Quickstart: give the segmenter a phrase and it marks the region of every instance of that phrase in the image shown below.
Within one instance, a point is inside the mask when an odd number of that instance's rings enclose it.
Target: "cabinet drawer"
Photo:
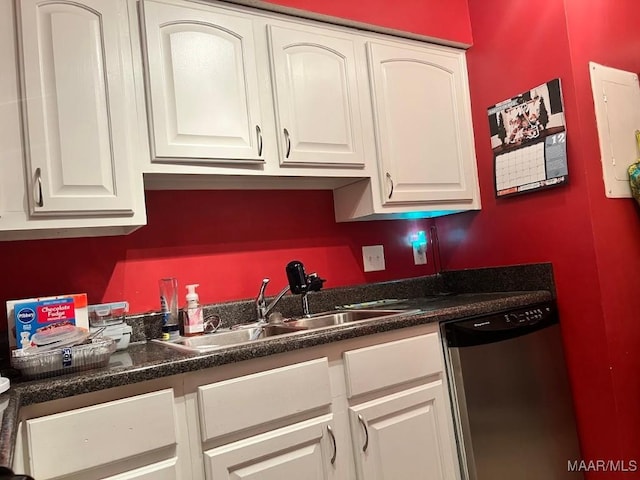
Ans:
[[[441,372],[443,368],[441,347],[438,333],[434,332],[426,335],[382,344],[346,352],[344,354],[348,398],[392,386],[420,379]]]
[[[198,398],[202,437],[203,442],[228,434],[320,408],[329,406],[331,401],[328,360],[323,358],[224,381],[198,388]]]
[[[175,445],[177,441],[173,389],[167,389],[160,391],[43,417],[26,421],[31,474],[36,478],[44,480],[100,466],[164,447]]]

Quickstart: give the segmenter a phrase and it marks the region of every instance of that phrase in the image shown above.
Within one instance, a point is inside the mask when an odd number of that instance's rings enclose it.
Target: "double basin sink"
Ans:
[[[222,330],[214,333],[193,337],[181,337],[175,340],[161,342],[165,345],[181,350],[191,352],[205,352],[242,343],[251,342],[270,337],[330,327],[374,319],[389,318],[417,311],[413,309],[366,309],[361,310],[335,311],[316,314],[309,317],[290,319],[275,323],[268,323],[263,325],[253,324],[244,325],[239,328]]]

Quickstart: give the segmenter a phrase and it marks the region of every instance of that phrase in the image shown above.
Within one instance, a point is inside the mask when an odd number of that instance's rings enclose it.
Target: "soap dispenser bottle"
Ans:
[[[184,310],[184,335],[189,336],[200,335],[204,333],[204,320],[202,308],[199,302],[199,297],[195,289],[200,285],[198,284],[192,284],[186,286],[188,292],[186,298],[187,303]]]

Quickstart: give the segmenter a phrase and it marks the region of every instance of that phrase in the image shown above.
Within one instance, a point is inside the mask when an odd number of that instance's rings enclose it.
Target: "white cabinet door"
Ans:
[[[158,1],[143,1],[149,97],[150,122],[154,160],[166,160],[191,162],[234,161],[262,161],[262,139],[257,70],[254,50],[253,23],[250,17],[211,7],[185,3],[168,4]]]
[[[173,457],[178,440],[174,393],[171,388],[159,391],[37,418],[26,421],[26,433],[28,441],[30,474],[41,480],[51,479],[84,472],[91,469],[105,468],[119,462],[123,465],[147,455],[153,458],[153,453],[161,451]],[[171,458],[164,464],[149,467],[160,471],[174,468],[175,458]],[[137,473],[143,478],[144,471]]]
[[[339,463],[336,453],[336,447],[331,418],[329,414],[222,446],[205,452],[205,468],[207,480],[272,480],[295,479],[315,480],[338,479],[342,478],[338,472]]]
[[[131,126],[136,116],[131,68],[131,52],[126,1],[81,0],[76,2],[41,0],[22,0],[17,3],[19,39],[21,50],[20,70],[23,86],[28,181],[31,210],[33,215],[48,214],[83,215],[101,213],[126,215],[133,213],[132,176],[133,155]]]
[[[365,480],[427,479],[434,480],[450,480],[458,478],[452,438],[449,427],[450,419],[447,414],[446,397],[442,382],[438,380],[425,385],[406,390],[351,407],[349,412],[358,479]]]
[[[149,465],[117,475],[104,478],[103,480],[174,480],[180,477],[179,476],[177,466],[177,459],[174,458],[160,462],[155,464]]]
[[[326,30],[308,28],[304,30],[270,25],[268,29],[273,84],[275,89],[277,127],[279,134],[281,165],[325,165],[364,166],[364,159],[360,105],[356,64],[355,38]]]
[[[368,42],[368,57],[373,97],[375,128],[379,160],[379,172],[383,205],[448,201],[473,201],[475,189],[475,163],[469,104],[464,61],[464,52],[434,47],[405,46]]]

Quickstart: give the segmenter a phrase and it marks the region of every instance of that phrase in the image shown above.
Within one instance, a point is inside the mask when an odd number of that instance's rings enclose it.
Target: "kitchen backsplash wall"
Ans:
[[[0,263],[2,270],[0,285],[0,306],[8,299],[63,293],[87,292],[90,303],[127,300],[133,313],[159,309],[158,278],[175,276],[179,283],[179,305],[184,305],[185,284],[198,283],[202,303],[212,303],[255,297],[263,277],[272,278],[266,294],[274,295],[286,284],[285,265],[292,259],[302,260],[308,273],[316,272],[326,280],[325,287],[335,287],[433,274],[431,257],[427,265],[414,266],[412,250],[408,242],[409,233],[420,230],[429,231],[432,220],[396,220],[337,224],[334,220],[332,191],[147,191],[146,196],[148,211],[148,225],[127,236],[7,242],[0,242]],[[385,271],[363,273],[361,246],[365,245],[383,245],[386,263]],[[6,330],[5,313],[2,307],[0,329]]]

